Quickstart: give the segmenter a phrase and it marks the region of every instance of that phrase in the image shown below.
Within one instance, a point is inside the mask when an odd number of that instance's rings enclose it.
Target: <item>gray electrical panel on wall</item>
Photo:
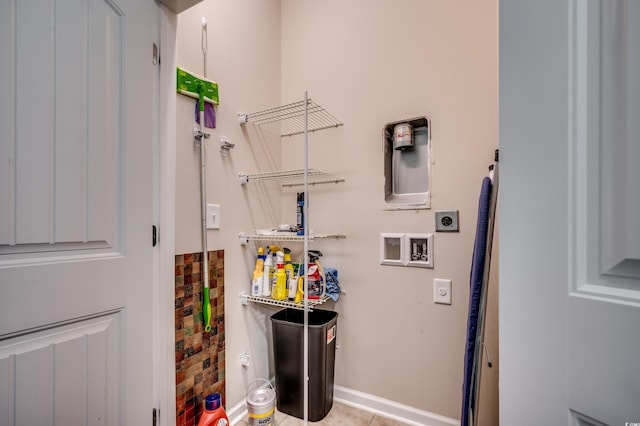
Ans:
[[[430,123],[426,117],[419,117],[385,124],[383,131],[385,190],[385,203],[387,209],[425,209],[430,208],[430,163],[431,159],[430,138]]]

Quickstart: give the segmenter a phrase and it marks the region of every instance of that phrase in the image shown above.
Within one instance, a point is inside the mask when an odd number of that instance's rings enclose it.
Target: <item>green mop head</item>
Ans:
[[[202,110],[204,107],[204,101],[215,105],[219,105],[218,90],[218,84],[194,73],[186,71],[177,66],[177,92],[191,97],[200,100]]]

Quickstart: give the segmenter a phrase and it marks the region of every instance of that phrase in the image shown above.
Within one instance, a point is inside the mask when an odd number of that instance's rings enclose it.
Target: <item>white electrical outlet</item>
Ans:
[[[434,279],[434,302],[440,304],[446,304],[451,305],[451,280],[445,279]]]
[[[206,229],[220,229],[220,204],[207,204],[206,213]]]

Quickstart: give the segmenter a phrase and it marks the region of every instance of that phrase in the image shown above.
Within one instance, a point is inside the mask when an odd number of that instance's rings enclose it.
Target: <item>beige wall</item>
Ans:
[[[259,184],[241,188],[236,179],[237,172],[302,167],[301,137],[286,138],[281,144],[249,128],[243,133],[235,118],[236,111],[246,112],[302,99],[304,91],[343,122],[344,126],[310,135],[309,165],[345,177],[345,183],[311,189],[311,228],[318,232],[346,233],[347,239],[315,245],[325,253],[324,265],[338,267],[344,295],[333,308],[339,312],[335,384],[453,418],[459,418],[469,275],[480,183],[497,147],[497,1],[353,0],[348,1],[226,1],[209,2],[191,9],[178,17],[178,65],[201,72],[200,17],[205,14],[209,22],[209,74],[220,83],[221,102],[218,125],[208,145],[208,201],[222,203],[222,230],[209,232],[210,249],[225,249],[227,368],[228,405],[241,401],[246,380],[273,374],[268,338],[272,310],[261,306],[240,307],[236,294],[248,290],[255,248],[238,246],[237,232],[295,221],[295,190],[286,190],[268,200]],[[431,210],[385,211],[381,130],[386,123],[422,115],[430,117],[432,128],[432,206]],[[178,97],[177,253],[200,248],[197,187],[198,157],[190,142],[192,102]],[[384,232],[434,232],[434,210],[459,209],[461,233],[435,233],[435,269],[379,266],[379,233]],[[497,424],[497,298],[494,278],[489,303],[488,344],[495,367],[483,372],[482,415],[487,424]],[[433,304],[433,278],[447,278],[453,281],[453,304],[449,306]],[[217,150],[217,135],[226,135],[237,145],[228,157],[221,156]],[[247,371],[239,367],[238,356],[244,350],[251,352],[254,363]],[[212,32],[212,22],[218,22],[221,27]]]
[[[262,191],[256,185],[240,186],[237,173],[277,170],[281,163],[279,137],[258,137],[251,126],[244,129],[238,124],[237,113],[257,111],[280,103],[280,6],[278,1],[217,0],[203,2],[178,15],[177,65],[200,74],[204,73],[201,44],[201,18],[205,16],[208,23],[207,75],[219,83],[220,105],[217,109],[217,129],[209,130],[211,137],[206,143],[207,203],[221,204],[221,229],[208,231],[208,250],[225,249],[225,295],[226,399],[225,408],[243,401],[245,387],[249,379],[269,376],[269,346],[265,329],[269,319],[253,307],[244,308],[239,304],[238,293],[249,290],[250,274],[256,254],[238,243],[238,233],[264,227],[280,220],[280,196],[269,197],[270,187]],[[177,95],[176,186],[176,254],[201,251],[200,214],[200,150],[193,145],[194,99]],[[222,135],[236,146],[227,156],[220,152],[219,140]],[[244,350],[252,354],[251,365],[247,371],[240,367],[239,356]]]

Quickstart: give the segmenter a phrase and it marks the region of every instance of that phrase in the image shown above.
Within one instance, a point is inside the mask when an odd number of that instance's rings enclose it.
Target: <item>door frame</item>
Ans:
[[[175,86],[176,76],[176,43],[177,15],[165,6],[159,4],[159,50],[160,54],[159,67],[159,86],[158,137],[159,151],[157,155],[159,187],[158,199],[156,203],[158,215],[154,221],[159,230],[159,243],[153,259],[157,262],[153,272],[158,275],[154,281],[155,288],[153,300],[154,308],[153,329],[155,345],[154,354],[154,376],[153,395],[155,407],[159,410],[158,424],[172,426],[176,424],[175,359],[174,285],[175,245],[175,194],[176,108]]]

